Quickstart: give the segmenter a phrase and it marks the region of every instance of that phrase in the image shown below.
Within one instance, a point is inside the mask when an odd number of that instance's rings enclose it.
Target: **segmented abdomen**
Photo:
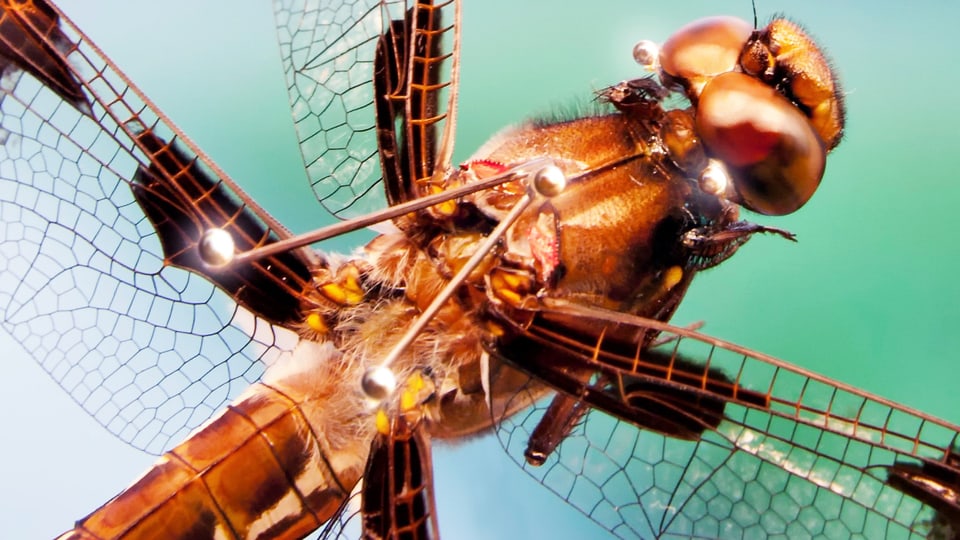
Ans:
[[[76,524],[74,529],[62,535],[60,539],[224,538],[301,538],[332,517],[346,498],[363,470],[352,463],[363,463],[365,456],[349,456],[336,471],[328,457],[329,445],[311,426],[297,400],[270,385],[260,383],[252,386],[230,406],[177,447],[163,455],[147,473],[121,494]]]

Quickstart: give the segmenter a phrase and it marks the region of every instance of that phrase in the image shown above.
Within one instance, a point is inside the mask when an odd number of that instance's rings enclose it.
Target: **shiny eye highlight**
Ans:
[[[724,161],[733,181],[732,200],[756,212],[771,215],[789,214],[800,208],[816,191],[824,171],[826,153],[838,144],[843,133],[844,113],[842,93],[826,59],[817,46],[799,25],[785,19],[776,19],[762,29],[755,29],[745,21],[732,17],[708,17],[684,26],[664,42],[656,61],[647,64],[657,66],[664,85],[684,91],[696,111],[696,128],[710,157]],[[644,58],[653,53],[644,49]]]
[[[723,161],[731,172],[742,205],[756,212],[771,215],[789,214],[800,208],[816,191],[824,170],[826,153],[824,144],[805,115],[800,110],[772,88],[743,73],[732,72],[715,77],[704,87],[696,113],[696,127],[709,154]]]

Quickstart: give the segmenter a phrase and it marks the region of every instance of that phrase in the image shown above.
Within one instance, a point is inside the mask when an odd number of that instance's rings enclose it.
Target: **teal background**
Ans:
[[[803,23],[829,52],[845,87],[849,117],[846,139],[830,158],[822,188],[809,205],[791,217],[754,219],[798,233],[798,245],[771,237],[752,240],[732,261],[699,277],[674,321],[682,324],[703,320],[708,333],[754,348],[948,420],[960,422],[957,357],[960,334],[957,228],[960,187],[956,174],[960,140],[955,41],[960,4],[945,1],[845,3],[834,1],[778,2],[758,1],[761,22],[780,11]],[[307,231],[324,218],[307,189],[290,120],[269,2],[149,2],[70,0],[60,4],[149,96],[256,199],[295,231]],[[461,160],[498,129],[529,116],[590,99],[593,90],[640,74],[629,55],[637,39],[662,39],[691,19],[715,13],[751,17],[750,2],[571,2],[467,1],[463,34],[463,75],[457,153]],[[5,335],[0,338],[6,384],[0,398],[0,538],[53,537],[127,485],[153,460],[115,440],[87,416]],[[522,473],[489,437],[435,452],[442,528],[448,538],[577,538],[602,536],[602,531]]]

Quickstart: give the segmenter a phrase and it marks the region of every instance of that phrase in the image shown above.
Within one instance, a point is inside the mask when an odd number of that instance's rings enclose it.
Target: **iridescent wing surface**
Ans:
[[[4,327],[83,408],[123,441],[157,454],[194,428],[261,374],[264,366],[293,345],[292,336],[279,326],[297,318],[297,298],[312,257],[299,251],[220,273],[204,267],[196,255],[201,232],[214,225],[228,229],[238,240],[241,250],[274,241],[289,234],[235,186],[142,96],[84,35],[52,7],[41,1],[0,4],[3,36],[14,36],[0,46],[4,61],[0,113],[2,135],[0,187],[3,266],[0,270],[0,308]]]

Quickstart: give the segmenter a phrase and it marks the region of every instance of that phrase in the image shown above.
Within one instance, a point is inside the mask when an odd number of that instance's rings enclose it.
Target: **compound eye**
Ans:
[[[785,215],[795,211],[805,204],[817,189],[824,171],[826,151],[824,144],[806,116],[794,105],[772,88],[758,80],[742,73],[734,72],[716,76],[703,88],[696,114],[697,129],[710,155],[724,162],[730,171],[742,205],[756,212],[769,215]]]
[[[753,26],[744,21],[735,17],[721,16],[700,19],[684,26],[668,38],[660,49],[660,66],[665,78],[681,85],[687,92],[690,99],[695,100],[708,80],[717,75],[735,70],[739,65],[739,59],[744,45],[754,32]]]

